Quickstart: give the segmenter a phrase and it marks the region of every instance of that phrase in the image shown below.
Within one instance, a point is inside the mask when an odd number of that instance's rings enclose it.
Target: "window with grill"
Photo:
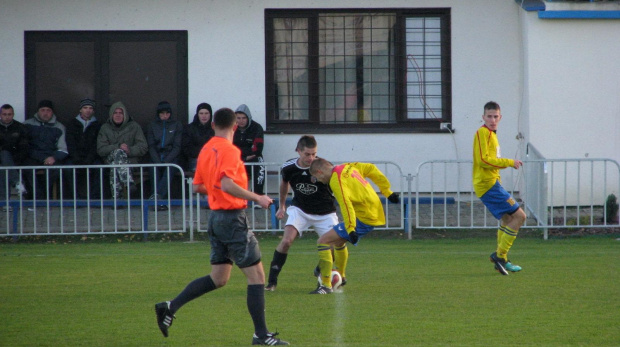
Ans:
[[[440,132],[440,123],[451,123],[450,20],[450,9],[285,10],[269,10],[265,11],[266,45],[266,73],[267,131],[277,133],[311,132],[315,133],[396,132]]]

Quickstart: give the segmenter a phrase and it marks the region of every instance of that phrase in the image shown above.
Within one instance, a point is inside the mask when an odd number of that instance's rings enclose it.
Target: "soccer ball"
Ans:
[[[332,270],[331,278],[332,288],[334,290],[338,289],[341,286],[342,282],[342,277],[338,271],[334,270]],[[323,284],[321,276],[318,276],[318,280],[319,286]]]

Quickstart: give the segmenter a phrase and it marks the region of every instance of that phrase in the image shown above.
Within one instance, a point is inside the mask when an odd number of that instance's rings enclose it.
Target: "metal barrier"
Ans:
[[[184,232],[189,229],[192,242],[196,232],[206,232],[208,204],[205,196],[192,193],[193,175],[187,175],[178,165],[162,164],[136,164],[138,165],[0,167],[0,236],[47,235],[81,235]],[[609,220],[605,201],[608,195],[620,192],[620,164],[610,159],[544,159],[531,145],[522,170],[503,169],[503,184],[522,205],[527,216],[524,228],[542,228],[546,239],[549,228],[619,227],[617,219]],[[376,230],[405,230],[411,239],[413,229],[472,229],[497,228],[498,222],[487,210],[474,194],[471,180],[472,162],[464,160],[427,161],[420,164],[415,175],[403,175],[401,168],[393,162],[373,161],[392,183],[392,190],[401,193],[401,204],[391,204],[382,196],[387,223]],[[258,232],[277,232],[283,230],[284,224],[275,217],[278,201],[281,163],[247,163],[248,166],[261,165],[265,167],[265,191],[276,201],[267,209],[256,208],[252,202],[247,206],[251,230]],[[154,168],[162,170],[172,178],[165,191],[166,199],[149,198],[156,189],[151,179]],[[117,169],[129,169],[133,171],[136,190],[125,184],[117,195],[108,187],[117,183],[117,175],[112,175],[111,182],[109,173]],[[12,171],[19,181],[29,181],[35,183],[30,193],[40,196],[34,200],[18,194],[14,186],[15,177],[7,174]],[[80,197],[80,187],[87,193]]]
[[[605,202],[608,195],[620,192],[620,167],[617,162],[609,159],[532,159],[528,158],[524,161],[523,170],[506,169],[502,171],[502,184],[519,201],[528,216],[522,228],[541,228],[544,232],[544,238],[548,239],[548,228],[575,228],[594,227],[607,228],[618,227],[618,221],[608,220]],[[411,206],[415,206],[415,212],[411,213],[407,231],[410,239],[412,235],[412,227],[423,229],[471,229],[498,228],[498,222],[488,211],[475,195],[472,183],[472,160],[444,160],[425,162],[419,165],[416,175],[407,177],[409,182],[415,181],[415,188],[410,189]]]
[[[84,165],[0,167],[0,206],[2,210],[0,214],[1,236],[67,235],[84,235],[146,233],[181,232],[186,231],[186,203],[185,174],[179,166],[168,164],[142,164],[138,165],[118,165],[88,166]],[[150,179],[155,168],[173,177],[165,192],[158,191]],[[19,181],[25,183],[32,198],[19,194],[8,174],[12,170]],[[133,172],[133,184],[123,184],[113,170],[129,170]],[[160,200],[156,195],[150,198],[153,193],[159,193],[168,197]],[[116,195],[113,191],[112,185],[121,187]]]
[[[258,205],[249,204],[248,218],[250,222],[251,229],[256,232],[277,232],[285,230],[282,221],[278,220],[275,216],[279,203],[279,196],[280,170],[283,163],[264,163],[246,163],[247,166],[261,165],[266,167],[265,188],[265,193],[267,193],[274,199],[274,203],[267,209],[256,208]],[[379,194],[384,204],[384,211],[386,215],[386,226],[376,227],[376,230],[404,230],[407,219],[405,217],[407,200],[403,198],[400,204],[396,205],[388,203],[387,199]],[[377,166],[388,178],[392,186],[392,190],[396,192],[405,192],[404,178],[401,168],[393,162],[381,161],[369,161]],[[197,232],[206,232],[207,211],[204,209],[196,209],[195,225],[190,225],[190,239],[193,239],[193,228],[196,227]],[[205,196],[194,195],[191,199],[205,199]],[[290,205],[290,192],[289,194],[287,206]],[[338,214],[341,221],[340,211],[338,208]],[[255,170],[249,170],[251,174]],[[252,176],[249,181],[253,182]],[[192,218],[193,212],[190,215]]]

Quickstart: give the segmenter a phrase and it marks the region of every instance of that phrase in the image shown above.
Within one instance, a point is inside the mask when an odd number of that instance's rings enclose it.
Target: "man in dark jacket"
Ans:
[[[97,138],[101,125],[94,115],[95,101],[87,98],[80,101],[80,105],[79,114],[68,122],[66,129],[66,140],[69,153],[67,164],[76,165],[101,165],[102,161],[97,152]],[[100,178],[100,169],[75,169],[75,182],[73,179],[73,174],[74,170],[68,170],[68,182],[71,193],[73,189],[75,183],[76,191],[75,197],[82,199],[89,197],[93,199],[98,199],[101,195]]]
[[[196,113],[191,123],[185,126],[183,136],[182,144],[183,152],[187,160],[187,169],[193,172],[196,168],[197,159],[200,152],[205,143],[214,136],[214,131],[211,125],[212,109],[208,103],[202,103],[197,106]]]
[[[29,157],[25,160],[24,165],[33,166],[41,165],[50,166],[59,166],[63,164],[68,155],[66,140],[66,131],[65,126],[58,121],[54,113],[52,100],[43,100],[39,103],[37,113],[31,118],[27,119],[24,123],[27,127],[29,136]],[[51,191],[45,191],[46,184],[43,181],[36,191],[38,199],[45,199],[52,198],[52,194],[51,190],[54,184],[58,180],[59,174],[59,170],[55,169],[49,169],[45,176],[49,178],[47,185]],[[29,174],[26,177],[27,189],[30,196],[35,186],[31,180],[33,175]]]
[[[234,134],[233,144],[241,150],[242,154],[241,159],[246,163],[260,163],[264,162],[262,154],[264,143],[264,131],[262,126],[258,123],[252,120],[252,116],[249,107],[242,103],[235,112],[238,127]],[[264,194],[264,187],[266,172],[264,165],[246,165],[246,171],[251,183],[250,190],[258,194]]]
[[[14,109],[10,104],[5,104],[0,107],[0,166],[16,166],[21,165],[28,155],[28,136],[26,127],[21,122],[14,120]],[[0,200],[8,200],[6,193],[10,193],[10,188],[13,187],[19,195],[26,193],[26,189],[20,179],[20,174],[18,170],[8,170],[8,182],[6,178],[7,174],[7,170],[0,170]]]
[[[171,104],[166,101],[161,101],[157,107],[157,119],[148,124],[146,133],[149,155],[153,163],[158,164],[178,164],[179,155],[181,151],[183,129],[183,125],[179,122],[171,119],[172,111]],[[169,184],[173,176],[178,170],[163,166],[155,168],[152,173],[153,187],[153,193],[150,199],[155,200],[160,200],[164,199],[168,196]],[[163,205],[163,201],[158,203],[158,210],[167,210],[167,206]]]

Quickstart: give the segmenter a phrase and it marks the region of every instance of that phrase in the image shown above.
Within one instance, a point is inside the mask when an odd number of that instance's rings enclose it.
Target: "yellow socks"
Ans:
[[[335,262],[336,268],[344,279],[346,276],[345,272],[348,260],[348,249],[346,243],[341,247],[335,247],[334,252]]]
[[[321,271],[321,278],[324,286],[330,288],[331,288],[331,274],[333,266],[333,262],[331,250],[331,246],[327,244],[318,244],[317,248],[319,256],[319,267]]]
[[[498,257],[502,258],[507,261],[507,254],[517,236],[518,232],[506,226],[501,226],[498,230],[498,242],[497,253]]]

